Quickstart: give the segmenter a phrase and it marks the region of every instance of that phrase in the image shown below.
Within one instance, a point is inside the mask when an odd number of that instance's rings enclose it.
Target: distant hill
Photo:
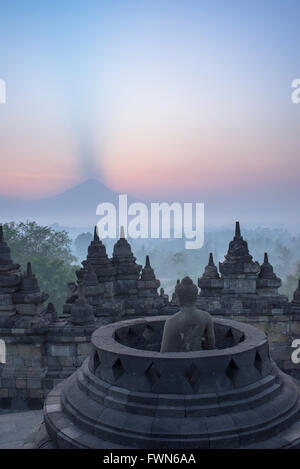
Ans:
[[[50,197],[37,200],[23,200],[15,198],[0,197],[0,212],[1,222],[24,220],[28,219],[32,220],[36,220],[42,223],[48,223],[70,224],[78,226],[94,225],[100,219],[96,215],[96,208],[99,203],[106,202],[118,203],[118,194],[114,192],[100,182],[94,179],[90,179],[82,183],[57,195]]]
[[[241,190],[237,192],[203,191],[199,187],[199,195],[193,196],[194,201],[205,202],[205,226],[231,226],[238,218],[244,226],[282,226],[291,229],[294,233],[299,233],[299,190],[292,187],[289,192],[285,194],[280,186],[275,195],[266,188],[262,191],[255,190],[255,197],[249,198],[248,193]],[[35,220],[40,223],[51,225],[55,223],[63,226],[84,227],[91,227],[99,221],[99,216],[96,215],[96,208],[99,203],[106,202],[112,202],[118,207],[118,194],[96,179],[90,179],[57,195],[37,200],[24,200],[0,196],[0,222]],[[193,198],[182,195],[170,200],[185,202],[191,201]],[[128,204],[139,201],[138,199],[128,196]],[[256,202],[260,197],[260,203]],[[147,203],[149,209],[149,200]]]

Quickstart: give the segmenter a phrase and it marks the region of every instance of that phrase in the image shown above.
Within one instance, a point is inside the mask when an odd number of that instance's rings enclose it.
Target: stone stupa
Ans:
[[[44,406],[44,421],[26,444],[25,448],[52,448],[129,449],[144,448],[148,449],[281,448],[300,448],[300,386],[292,378],[280,371],[270,357],[267,337],[262,331],[250,325],[231,320],[214,319],[215,349],[160,353],[163,328],[169,316],[157,316],[123,321],[101,327],[95,331],[92,337],[92,354],[76,372],[49,393]],[[180,302],[190,304],[181,299],[191,295],[191,281],[181,282]],[[197,290],[193,295],[193,302],[196,298]]]

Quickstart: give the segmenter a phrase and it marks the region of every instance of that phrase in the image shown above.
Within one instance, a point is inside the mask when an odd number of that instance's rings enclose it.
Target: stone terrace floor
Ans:
[[[20,449],[27,438],[42,421],[42,410],[24,411],[9,413],[1,413],[2,412],[0,409],[0,449]]]

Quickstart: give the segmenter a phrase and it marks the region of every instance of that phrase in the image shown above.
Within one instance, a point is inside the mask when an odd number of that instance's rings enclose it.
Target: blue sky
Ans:
[[[225,194],[229,202],[241,192],[248,200],[255,186],[258,201],[267,196],[288,204],[298,196],[299,164],[299,129],[300,107],[291,103],[291,81],[300,77],[299,23],[300,19],[300,1],[235,1],[166,0],[138,1],[26,1],[1,1],[0,30],[0,77],[7,82],[7,105],[0,107],[0,152],[1,156],[0,189],[2,194],[26,197],[40,197],[61,191],[89,177],[97,177],[113,189],[151,197],[153,193],[172,197],[185,195],[217,200]]]

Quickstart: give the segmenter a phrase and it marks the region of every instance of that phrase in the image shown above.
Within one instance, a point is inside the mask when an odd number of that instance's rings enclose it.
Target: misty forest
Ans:
[[[48,292],[58,311],[61,311],[67,292],[67,283],[76,281],[76,272],[87,255],[87,249],[92,239],[93,228],[63,227],[59,225],[42,226],[33,221],[17,223],[13,222],[4,224],[5,238],[11,247],[13,259],[25,269],[27,261],[31,261],[33,270],[39,280],[41,290]],[[233,238],[233,229],[225,227],[206,231],[204,244],[203,248],[196,250],[187,250],[184,246],[184,239],[128,239],[139,264],[144,264],[146,255],[150,256],[151,264],[166,293],[170,295],[173,291],[177,279],[189,275],[195,282],[201,276],[208,261],[209,252],[213,253],[216,265],[223,260],[228,248],[229,241]],[[254,259],[262,264],[264,252],[268,252],[270,261],[274,268],[275,273],[282,279],[282,286],[280,292],[286,294],[291,299],[300,277],[300,236],[292,234],[287,230],[276,228],[242,229],[242,235],[248,242],[250,252]],[[106,247],[108,256],[112,255],[113,246],[116,240],[108,239],[103,240]]]

